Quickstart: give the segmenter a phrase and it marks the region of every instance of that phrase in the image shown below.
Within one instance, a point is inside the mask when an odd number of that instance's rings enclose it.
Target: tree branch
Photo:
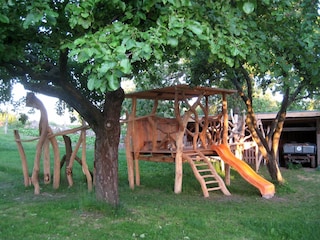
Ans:
[[[48,72],[44,72],[38,73],[33,70],[32,67],[17,61],[13,62],[2,64],[13,78],[18,78],[27,90],[40,93],[63,100],[76,110],[87,121],[90,126],[96,126],[101,119],[102,115],[101,110],[96,107],[92,102],[69,82],[67,76],[67,72],[60,73],[60,69],[66,71],[66,66],[55,67]],[[63,65],[67,63],[63,61]],[[63,78],[64,75],[67,78]],[[64,53],[61,54],[65,56]]]

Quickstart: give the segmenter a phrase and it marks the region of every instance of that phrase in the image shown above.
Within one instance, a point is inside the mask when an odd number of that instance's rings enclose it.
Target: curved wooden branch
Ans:
[[[41,155],[42,149],[46,139],[48,132],[48,119],[47,112],[42,102],[37,98],[35,96],[33,93],[28,93],[26,99],[26,106],[36,108],[40,110],[41,114],[39,125],[40,138],[37,144],[36,149],[36,154],[34,160],[34,166],[31,179],[32,183],[34,186],[34,193],[36,194],[40,194],[39,178],[40,162]]]
[[[24,179],[24,183],[25,187],[27,187],[31,185],[31,180],[29,176],[28,169],[27,161],[25,152],[23,147],[21,143],[20,136],[18,130],[14,130],[14,134],[16,143],[17,143],[18,149],[22,163],[22,167]]]
[[[88,191],[91,192],[93,187],[92,182],[92,177],[88,168],[88,166],[86,160],[86,130],[82,130],[81,132],[82,140],[82,159],[81,157],[82,167],[83,173],[85,174],[87,181],[88,187]],[[83,124],[84,126],[84,123]]]

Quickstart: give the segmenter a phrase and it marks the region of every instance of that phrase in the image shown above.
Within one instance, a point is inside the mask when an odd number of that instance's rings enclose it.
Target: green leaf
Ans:
[[[102,91],[102,93],[106,92],[107,86],[106,82],[102,82],[100,88],[99,89],[101,93]]]
[[[87,86],[90,91],[94,90],[95,84],[95,79],[91,77],[90,77],[87,83]]]
[[[124,74],[129,74],[131,71],[131,64],[129,60],[130,59],[124,58],[126,59],[123,59],[120,61],[120,65],[121,69],[122,70]]]
[[[2,14],[0,14],[0,22],[5,23],[9,23],[10,21],[8,17]]]
[[[130,39],[126,42],[125,46],[126,45],[127,50],[129,50],[136,46],[136,42],[132,39]]]
[[[193,32],[194,34],[198,35],[202,34],[203,30],[203,29],[200,23],[199,22],[191,21],[193,22],[189,22],[187,25],[187,28]]]
[[[158,50],[154,50],[153,55],[154,53],[154,57],[158,60],[161,60],[163,56],[163,52]]]
[[[8,2],[7,2],[10,7],[11,5],[11,7],[15,5],[15,2],[12,0],[8,0]]]
[[[144,59],[149,60],[151,56],[152,52],[152,49],[149,44],[145,44],[145,45],[142,50],[143,55],[142,56]]]
[[[176,47],[178,44],[178,39],[177,38],[169,37],[167,39],[167,44],[168,44],[172,47]]]
[[[91,26],[91,22],[89,19],[88,21],[83,19],[79,19],[79,22],[81,26],[85,29],[87,29]]]
[[[99,68],[99,73],[103,74],[107,73],[110,69],[112,69],[116,66],[116,62],[109,61],[111,62],[106,62],[102,63],[100,69]]]
[[[84,38],[79,38],[75,40],[74,43],[76,45],[81,45],[87,42],[86,41]]]
[[[230,46],[230,51],[232,56],[236,56],[240,54],[240,53],[239,49],[235,46]]]
[[[113,74],[109,74],[108,76],[107,74],[108,85],[107,89],[111,91],[113,91],[117,90],[120,86],[120,81],[116,78],[115,78]]]
[[[251,2],[245,2],[243,6],[243,11],[247,14],[249,14],[253,12],[255,7],[254,8],[254,4]]]
[[[231,67],[235,66],[234,65],[234,60],[232,58],[226,57],[225,60],[226,64]]]
[[[88,12],[81,12],[81,17],[86,18],[90,15],[89,14]]]
[[[91,49],[85,48],[78,54],[78,61],[82,63],[88,60],[89,60],[92,55],[92,52],[89,50]]]
[[[116,47],[115,52],[119,54],[123,54],[126,53],[126,49],[127,50],[125,46],[119,45],[121,46]]]
[[[26,29],[32,24],[33,24],[35,17],[33,13],[29,13],[25,19],[23,23],[23,28]]]
[[[122,31],[124,27],[123,23],[119,22],[114,22],[113,24],[114,32],[117,33],[121,32]]]

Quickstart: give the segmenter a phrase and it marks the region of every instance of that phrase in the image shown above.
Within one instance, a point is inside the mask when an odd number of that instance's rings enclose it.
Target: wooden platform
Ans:
[[[161,150],[155,151],[149,150],[151,151],[140,151],[139,154],[139,160],[149,161],[154,162],[163,162],[174,163],[177,152],[178,151],[172,150]],[[200,152],[204,155],[207,156],[218,156],[216,152],[209,149],[200,149],[194,150],[191,148],[187,149],[184,149],[183,152],[185,154],[194,154]],[[188,160],[183,159],[183,162],[185,162]]]
[[[235,90],[204,87],[193,87],[186,85],[176,85],[173,86],[126,94],[126,98],[132,99],[132,107],[131,112],[124,122],[127,126],[127,134],[125,140],[128,169],[128,176],[130,188],[134,189],[134,185],[140,185],[139,160],[158,162],[167,162],[175,164],[175,180],[174,193],[180,193],[182,189],[183,163],[189,160],[182,156],[199,155],[209,156],[216,155],[213,151],[208,149],[211,144],[222,143],[226,143],[228,136],[228,124],[227,95],[235,93]],[[169,100],[173,102],[174,117],[168,118],[159,116],[158,107],[160,101],[167,101]],[[209,103],[211,102],[210,97],[217,94],[222,96],[222,108],[216,116],[209,115],[210,110]],[[151,112],[143,116],[137,116],[137,109],[138,99],[144,101],[153,100]]]

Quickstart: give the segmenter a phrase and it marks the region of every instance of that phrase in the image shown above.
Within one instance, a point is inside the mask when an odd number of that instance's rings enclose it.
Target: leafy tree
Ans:
[[[96,194],[98,199],[106,201],[114,205],[119,204],[118,187],[118,148],[120,129],[119,121],[121,106],[124,97],[124,93],[120,86],[120,80],[124,77],[130,77],[143,71],[158,62],[163,62],[188,56],[195,53],[195,49],[203,43],[213,42],[212,30],[207,22],[203,21],[203,17],[214,2],[206,1],[176,0],[126,1],[116,0],[86,0],[72,1],[48,0],[20,1],[2,0],[0,7],[0,69],[1,83],[7,90],[11,86],[13,79],[23,84],[26,89],[61,99],[75,109],[88,123],[96,134],[95,154],[96,184]]]
[[[247,117],[246,122],[266,161],[271,177],[279,182],[283,181],[276,159],[279,141],[288,107],[296,101],[312,96],[319,92],[319,38],[320,31],[319,26],[318,1],[291,1],[249,1],[243,4],[244,13],[239,12],[238,8],[230,5],[223,14],[213,16],[210,20],[212,26],[227,26],[221,31],[222,37],[218,37],[218,45],[221,41],[229,47],[228,56],[220,57],[221,46],[217,47],[219,51],[215,54],[211,51],[203,50],[198,54],[193,63],[193,80],[204,76],[205,80],[213,82],[227,79],[231,81],[238,91],[247,109]],[[278,113],[266,137],[257,126],[254,109],[254,88],[255,84],[264,90],[273,89],[281,93],[283,97]],[[204,66],[211,76],[203,72],[199,66]]]
[[[18,120],[23,124],[21,125],[25,125],[28,120],[28,115],[24,113],[20,113],[20,116]]]

